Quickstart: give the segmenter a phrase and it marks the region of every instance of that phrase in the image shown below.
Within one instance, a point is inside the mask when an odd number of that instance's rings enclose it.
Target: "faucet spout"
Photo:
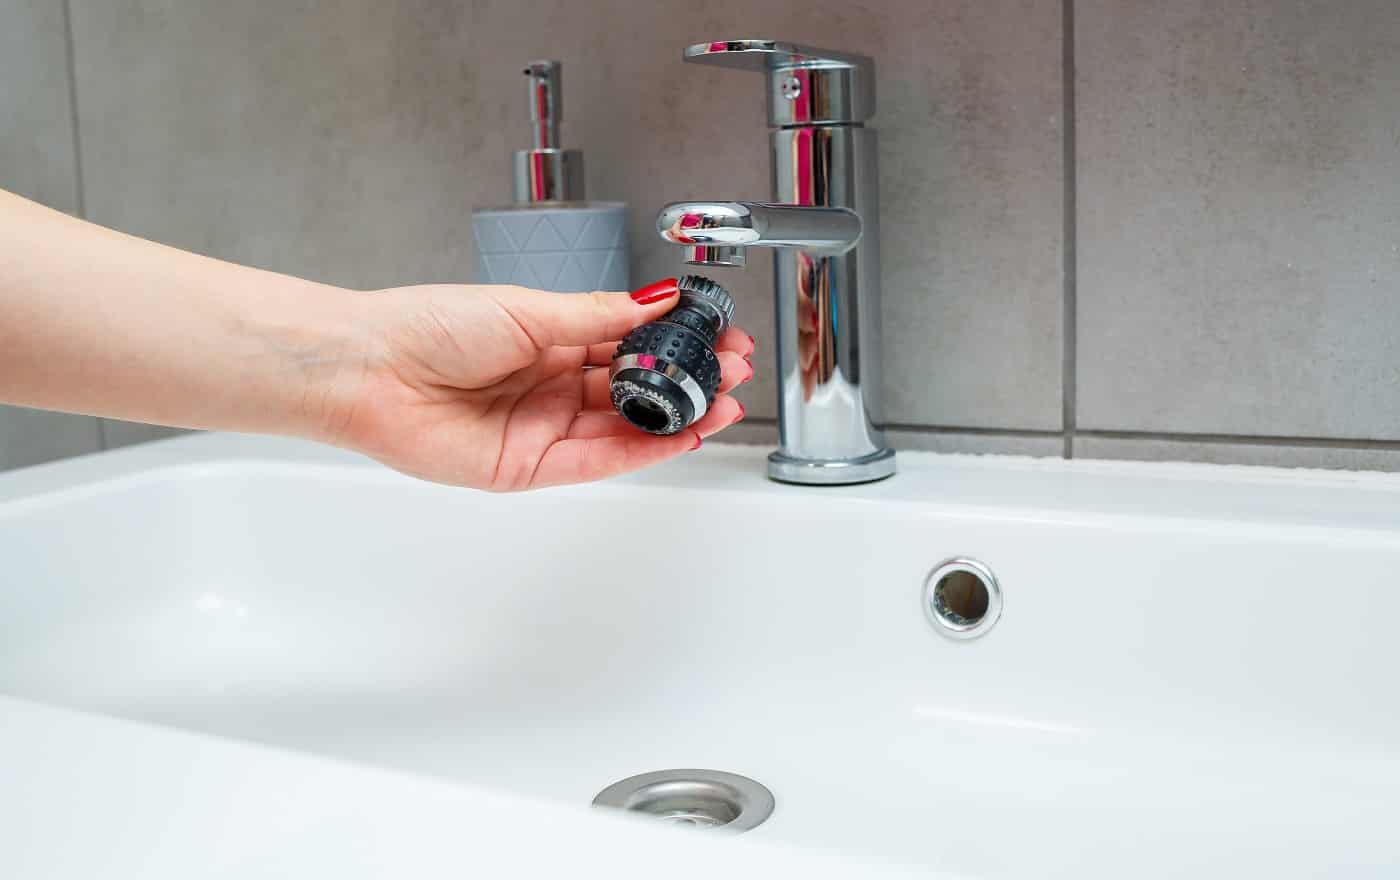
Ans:
[[[750,202],[679,202],[665,206],[658,215],[657,229],[661,239],[687,247],[686,262],[702,265],[744,265],[743,249],[749,247],[797,248],[822,256],[835,256],[849,251],[860,242],[862,230],[861,220],[854,211],[837,207],[816,207]]]

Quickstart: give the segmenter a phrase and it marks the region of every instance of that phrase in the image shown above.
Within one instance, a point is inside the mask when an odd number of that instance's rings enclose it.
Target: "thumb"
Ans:
[[[669,277],[632,292],[551,293],[520,287],[503,288],[493,291],[493,296],[540,347],[552,345],[573,346],[587,345],[619,339],[632,329],[662,316],[674,306],[678,295],[677,280]]]

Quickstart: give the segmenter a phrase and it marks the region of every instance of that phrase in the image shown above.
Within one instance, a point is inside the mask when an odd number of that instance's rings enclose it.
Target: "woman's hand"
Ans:
[[[498,490],[514,490],[605,478],[659,462],[697,447],[701,439],[741,419],[743,410],[726,392],[752,377],[752,338],[732,328],[717,342],[722,379],[714,404],[693,429],[665,438],[635,430],[611,409],[607,366],[622,335],[672,309],[679,294],[647,287],[635,301],[625,293],[553,294],[506,286],[420,286],[364,294],[199,256],[102,228],[0,191],[0,402],[175,426],[308,437],[356,449],[407,473],[444,483]]]
[[[677,303],[674,291],[636,301],[626,293],[554,294],[515,287],[435,285],[388,290],[364,295],[365,353],[335,375],[322,403],[328,441],[365,453],[405,473],[439,482],[505,492],[600,479],[655,464],[699,447],[702,439],[742,419],[743,407],[726,392],[752,377],[752,338],[732,327],[717,342],[722,379],[713,407],[693,427],[669,438],[645,434],[622,419],[610,406],[608,365],[623,334],[661,316]]]

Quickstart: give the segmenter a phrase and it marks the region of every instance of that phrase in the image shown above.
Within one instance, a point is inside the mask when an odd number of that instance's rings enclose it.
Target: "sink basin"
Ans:
[[[901,454],[901,475],[884,483],[833,490],[766,482],[761,449],[721,446],[625,481],[504,497],[419,483],[340,452],[264,438],[207,434],[0,476],[0,695],[580,807],[580,822],[602,821],[585,808],[600,790],[629,776],[672,768],[706,768],[756,779],[777,799],[771,818],[743,836],[783,847],[971,877],[1392,876],[1400,869],[1400,638],[1400,479],[1390,476]],[[926,615],[925,579],[942,561],[971,558],[996,577],[1004,602],[1001,618],[974,639],[951,639]]]

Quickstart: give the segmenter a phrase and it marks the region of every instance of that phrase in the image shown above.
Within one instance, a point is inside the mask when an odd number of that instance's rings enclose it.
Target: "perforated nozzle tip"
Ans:
[[[713,313],[718,323],[718,333],[722,333],[732,324],[735,308],[732,296],[726,288],[707,277],[698,275],[687,275],[677,279],[677,285],[681,293],[682,304],[689,303]]]

